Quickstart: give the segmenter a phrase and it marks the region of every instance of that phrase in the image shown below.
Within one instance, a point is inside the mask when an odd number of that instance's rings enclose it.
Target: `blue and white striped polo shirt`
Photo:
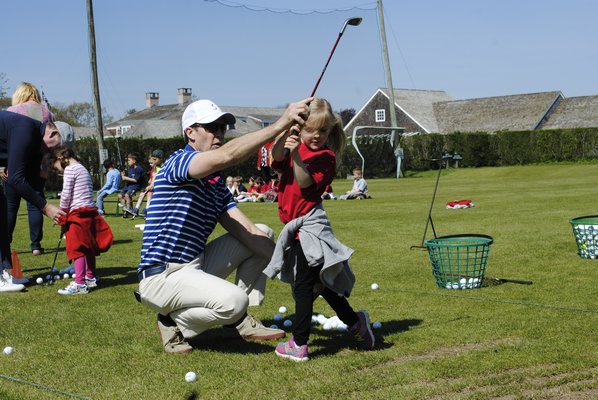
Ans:
[[[220,215],[237,206],[222,177],[216,174],[200,179],[190,178],[188,174],[190,162],[199,152],[188,145],[183,149],[179,150],[169,157],[155,178],[153,195],[147,211],[141,254],[141,261],[138,267],[139,271],[156,264],[161,265],[169,262],[186,263],[198,257],[203,251],[208,238],[213,231]]]

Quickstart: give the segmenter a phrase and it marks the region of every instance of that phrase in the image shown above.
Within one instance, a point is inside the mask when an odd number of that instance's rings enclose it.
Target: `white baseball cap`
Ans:
[[[61,121],[54,121],[54,123],[61,135],[61,144],[73,145],[75,140],[75,133],[73,128],[68,123]]]
[[[203,124],[208,124],[221,118],[224,123],[231,125],[235,123],[236,121],[235,117],[230,113],[223,112],[216,104],[211,101],[206,99],[198,100],[188,105],[182,116],[182,127],[183,131],[187,128],[196,123]]]

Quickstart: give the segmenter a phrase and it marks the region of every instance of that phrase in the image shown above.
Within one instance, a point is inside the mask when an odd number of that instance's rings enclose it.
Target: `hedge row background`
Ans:
[[[598,128],[579,128],[575,129],[533,131],[513,131],[488,134],[484,132],[466,133],[457,133],[445,135],[433,134],[420,135],[402,138],[400,144],[404,150],[403,171],[419,171],[435,168],[438,164],[429,160],[438,158],[447,153],[459,153],[464,158],[458,162],[460,167],[505,166],[556,161],[578,161],[598,158]],[[141,157],[141,165],[145,170],[149,168],[146,161],[152,150],[160,148],[167,155],[184,146],[182,138],[154,139],[128,138],[118,140],[106,139],[105,144],[111,159],[123,169],[126,165],[127,154],[137,152]],[[365,159],[365,178],[395,177],[396,161],[391,144],[382,137],[372,138],[363,137],[358,139],[358,146]],[[95,138],[83,138],[76,141],[75,149],[78,156],[94,177],[94,189],[98,189],[100,185],[99,158],[97,142]],[[362,160],[349,142],[338,168],[337,178],[344,178],[350,175],[353,168],[362,165]],[[242,163],[223,171],[224,176],[242,176],[246,179],[253,175],[259,175],[256,169],[257,153]],[[49,178],[46,188],[50,191],[61,190],[61,179],[53,173]]]

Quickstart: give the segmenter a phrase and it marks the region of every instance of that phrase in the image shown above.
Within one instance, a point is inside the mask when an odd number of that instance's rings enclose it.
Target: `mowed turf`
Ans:
[[[355,250],[351,262],[358,281],[349,300],[355,309],[367,309],[373,321],[380,321],[375,352],[359,352],[348,334],[314,327],[309,345],[311,361],[299,364],[274,356],[275,342],[219,341],[217,329],[207,332],[191,355],[169,355],[162,352],[153,313],[135,301],[133,294],[142,233],[133,226],[144,221],[107,217],[116,237],[113,248],[98,259],[101,286],[87,295],[62,297],[55,292],[66,284],[63,280],[52,286],[31,286],[26,293],[0,295],[0,347],[13,346],[16,352],[12,356],[0,355],[0,399],[46,399],[69,398],[51,388],[87,399],[312,399],[337,398],[360,399],[530,399],[598,399],[598,261],[579,258],[569,219],[598,213],[597,164],[555,164],[534,166],[447,170],[442,173],[432,215],[437,234],[480,233],[494,237],[486,275],[534,281],[532,286],[508,283],[469,290],[437,289],[426,250],[410,250],[411,245],[420,245],[436,177],[435,170],[402,179],[368,180],[373,200],[324,202],[337,237]],[[48,274],[59,232],[46,221],[44,243],[48,254],[38,257],[30,256],[26,216],[20,216],[13,245],[27,274]],[[292,319],[294,306],[288,285],[272,279],[263,306],[249,310],[269,325],[282,304],[289,309],[287,316]],[[268,223],[278,233],[282,226],[278,219],[275,204],[240,204],[240,208],[256,222]],[[445,210],[448,200],[472,199],[475,209]],[[337,195],[350,188],[352,181],[338,180],[333,183]],[[318,298],[314,309],[328,317],[334,313]],[[195,370],[199,380],[186,384],[184,375]],[[63,243],[58,260],[59,269],[66,266]],[[379,283],[380,290],[370,290],[372,282]],[[38,387],[14,379],[42,385]]]

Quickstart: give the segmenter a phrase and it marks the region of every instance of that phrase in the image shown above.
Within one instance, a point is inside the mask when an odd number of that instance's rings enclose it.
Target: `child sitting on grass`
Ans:
[[[293,330],[293,337],[287,342],[279,343],[275,351],[276,355],[296,361],[308,361],[308,344],[314,300],[320,295],[324,298],[358,341],[361,348],[369,350],[374,347],[375,339],[370,326],[368,313],[364,310],[355,312],[347,301],[356,279],[348,262],[353,250],[342,244],[334,237],[328,217],[322,206],[322,195],[325,189],[334,179],[336,172],[336,158],[344,147],[345,138],[340,117],[334,113],[326,100],[315,98],[310,105],[310,113],[306,123],[301,130],[295,126],[277,138],[272,149],[272,169],[281,171],[278,195],[278,209],[281,222],[286,224],[279,236],[272,260],[264,272],[267,276],[274,277],[280,272],[282,280],[292,284],[296,318]],[[290,149],[290,157],[285,159],[284,148]],[[292,257],[285,257],[287,248],[291,251]]]
[[[68,214],[59,220],[63,232],[66,236],[66,250],[69,261],[73,262],[75,269],[75,281],[71,282],[66,288],[58,290],[59,295],[72,295],[88,293],[88,289],[97,286],[96,269],[96,256],[108,250],[112,244],[113,236],[109,226],[99,214],[94,202],[92,188],[91,176],[84,166],[80,163],[72,149],[65,145],[61,145],[54,152],[53,167],[63,174],[63,186],[60,199],[60,208]]]

